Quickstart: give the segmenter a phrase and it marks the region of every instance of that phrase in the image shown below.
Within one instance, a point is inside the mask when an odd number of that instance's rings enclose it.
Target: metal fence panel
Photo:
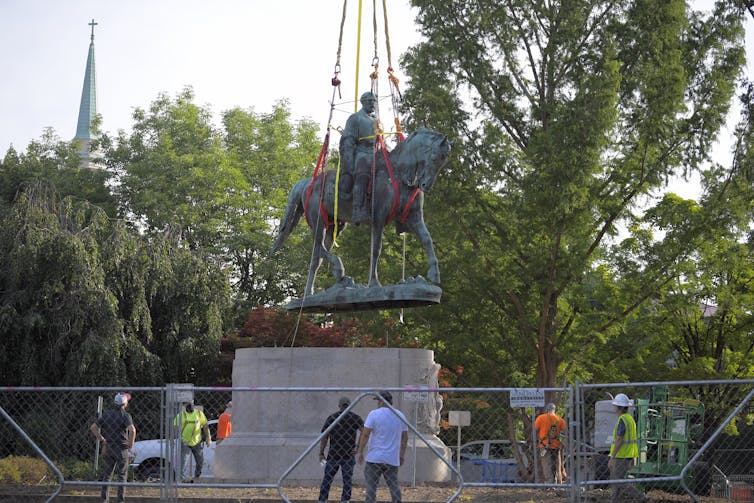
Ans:
[[[691,500],[698,501],[700,497],[733,498],[730,488],[737,477],[752,474],[752,454],[754,450],[754,430],[752,426],[752,381],[725,381],[724,380],[586,385],[579,386],[577,395],[580,408],[582,430],[580,434],[587,451],[592,451],[592,466],[605,466],[611,436],[617,417],[611,405],[612,396],[622,392],[632,400],[632,407],[628,410],[635,418],[637,426],[638,455],[637,462],[627,474],[637,488],[646,494],[665,493],[686,494]],[[599,477],[588,477],[578,482],[584,487],[593,487]]]
[[[534,402],[520,402],[521,390],[510,388],[393,388],[394,406],[404,414],[409,428],[408,462],[400,470],[401,484],[407,491],[432,488],[440,501],[454,501],[460,488],[470,498],[491,492],[501,498],[517,493],[554,501],[607,501],[613,487],[634,487],[652,499],[677,498],[692,500],[745,501],[754,491],[754,381],[687,381],[658,383],[577,384],[569,387],[538,390]],[[320,464],[320,440],[332,431],[347,435],[345,419],[323,432],[327,416],[338,411],[339,397],[348,396],[350,410],[363,418],[375,407],[372,397],[377,390],[362,388],[219,388],[176,386],[126,389],[133,397],[128,409],[137,427],[137,444],[126,484],[128,491],[155,491],[164,501],[210,489],[220,494],[238,489],[264,491],[272,497],[288,502],[291,491],[308,491],[316,502],[325,467]],[[103,407],[111,406],[117,388],[0,388],[0,407],[8,415],[0,418],[0,484],[6,492],[30,479],[19,480],[14,470],[21,458],[53,462],[63,479],[62,486],[73,486],[94,495],[99,491],[101,464],[98,444],[88,429]],[[608,454],[616,418],[609,400],[618,393],[625,393],[635,402],[631,410],[637,423],[639,458],[625,480],[609,481]],[[528,405],[552,402],[566,423],[560,454],[564,475],[562,483],[545,480],[533,425],[541,410]],[[192,456],[184,470],[176,421],[188,394],[209,419],[214,442],[204,447],[202,476],[192,481],[195,467]],[[217,421],[232,400],[234,416],[232,436],[217,444]],[[48,470],[31,484],[52,494],[62,485],[55,470]],[[363,467],[355,466],[353,500],[363,500]],[[470,423],[459,426],[450,425],[450,411],[470,414]],[[336,476],[330,492],[331,500],[341,495],[340,475]],[[445,473],[444,480],[427,480],[427,470]],[[233,477],[226,477],[228,458],[236,465]],[[467,417],[454,413],[454,419]]]

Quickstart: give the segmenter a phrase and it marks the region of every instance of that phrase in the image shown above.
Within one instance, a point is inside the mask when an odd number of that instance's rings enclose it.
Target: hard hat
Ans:
[[[629,400],[628,396],[622,393],[618,393],[620,394],[617,394],[612,402],[613,405],[620,407],[628,407],[632,405],[630,400]]]
[[[123,405],[127,403],[131,400],[131,395],[127,393],[123,392],[120,392],[115,395],[114,399],[114,403],[117,405]]]
[[[548,403],[545,409],[548,412],[557,410],[556,409],[556,405],[553,403]]]

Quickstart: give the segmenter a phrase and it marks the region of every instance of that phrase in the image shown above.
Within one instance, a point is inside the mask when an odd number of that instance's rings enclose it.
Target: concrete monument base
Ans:
[[[317,438],[327,416],[337,411],[338,397],[345,395],[355,402],[352,410],[364,419],[377,404],[369,395],[357,402],[358,392],[326,391],[261,391],[254,388],[316,387],[321,388],[407,388],[407,392],[393,392],[393,406],[403,412],[407,419],[437,451],[450,461],[450,450],[433,433],[437,427],[442,400],[436,392],[418,393],[413,389],[424,385],[436,389],[439,366],[433,361],[433,351],[420,349],[346,348],[250,348],[236,350],[233,371],[233,388],[249,388],[233,391],[233,434],[217,446],[215,456],[215,478],[239,482],[274,483],[302,456],[300,462],[285,478],[285,484],[318,485],[324,473],[318,459],[319,445],[304,454]],[[410,431],[404,464],[399,471],[399,478],[404,483],[444,482],[450,480],[450,469],[424,442]],[[354,482],[363,484],[363,465],[356,464]],[[339,474],[335,483],[341,483]]]

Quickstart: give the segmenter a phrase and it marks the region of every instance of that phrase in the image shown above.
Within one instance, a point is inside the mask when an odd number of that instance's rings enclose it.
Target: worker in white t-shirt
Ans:
[[[376,493],[380,477],[383,476],[390,492],[393,503],[401,503],[401,493],[398,481],[398,469],[403,463],[408,437],[408,429],[405,417],[400,411],[393,410],[385,404],[392,404],[392,394],[387,391],[380,391],[375,398],[378,402],[377,408],[369,413],[364,424],[363,434],[360,436],[357,457],[360,464],[366,462],[364,470],[366,490],[365,503],[374,503],[376,499]]]

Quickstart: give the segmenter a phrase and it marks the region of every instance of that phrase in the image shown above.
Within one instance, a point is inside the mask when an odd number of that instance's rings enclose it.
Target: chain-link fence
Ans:
[[[626,384],[583,384],[547,390],[498,388],[389,388],[390,402],[383,405],[394,429],[406,438],[403,463],[397,471],[397,482],[409,501],[453,501],[461,494],[472,501],[492,491],[502,500],[551,501],[609,501],[613,490],[621,492],[617,500],[754,501],[754,380]],[[69,488],[92,495],[99,494],[106,455],[90,427],[104,411],[115,408],[114,395],[121,390],[133,396],[127,408],[137,431],[136,443],[130,451],[126,482],[119,484],[115,475],[109,489],[112,498],[120,485],[125,487],[130,498],[146,494],[170,500],[182,495],[229,496],[235,491],[259,491],[273,499],[319,501],[364,500],[367,483],[359,456],[360,428],[381,402],[374,400],[379,390],[359,388],[207,388],[173,385],[163,388],[0,388],[0,500],[13,501],[20,495],[37,494],[42,502]],[[636,447],[636,461],[619,480],[610,480],[610,469],[621,462],[609,459],[621,414],[612,403],[620,392],[632,400],[626,411],[635,424],[635,440],[630,426],[621,437]],[[389,490],[381,478],[378,501],[389,501]],[[229,426],[220,418],[231,413]],[[369,463],[370,448],[362,452]]]
[[[581,454],[586,456],[592,450],[591,463],[596,473],[609,474],[605,468],[616,421],[612,398],[621,392],[631,398],[631,404],[627,411],[635,420],[637,431],[637,463],[628,470],[628,475],[635,483],[622,485],[631,486],[646,494],[656,491],[687,494],[696,501],[707,497],[721,500],[752,501],[752,484],[754,473],[754,406],[752,381],[721,381],[699,382],[667,382],[632,384],[588,385],[577,386],[577,417],[581,430],[574,435],[582,439],[587,449]],[[589,474],[579,479],[582,487],[590,487],[599,477]]]

